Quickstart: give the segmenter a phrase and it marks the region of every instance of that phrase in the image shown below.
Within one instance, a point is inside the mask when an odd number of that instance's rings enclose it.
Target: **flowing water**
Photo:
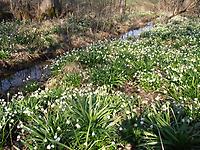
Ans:
[[[133,37],[138,38],[141,34],[142,32],[147,31],[148,31],[153,28],[153,22],[148,22],[145,27],[137,29],[131,30],[128,32],[122,35],[121,38],[122,39],[124,40],[130,37]]]
[[[0,81],[0,93],[3,94],[7,93],[9,91],[14,88],[20,87],[31,81],[36,81],[41,82],[47,80],[50,75],[50,66],[49,68],[50,62],[46,62],[41,64],[33,66],[33,67],[19,71]]]
[[[21,87],[27,83],[31,81],[35,81],[40,82],[45,81],[49,77],[51,73],[50,68],[50,63],[49,61],[45,61],[47,62],[37,65],[36,65],[28,69],[26,69],[16,72],[13,74],[3,79],[0,79],[0,96],[4,94],[4,95],[9,91],[15,88]],[[145,27],[137,29],[132,30],[124,34],[119,38],[123,40],[124,40],[130,37],[133,37],[138,38],[142,32],[147,31],[153,28],[153,23],[151,22],[149,22]]]

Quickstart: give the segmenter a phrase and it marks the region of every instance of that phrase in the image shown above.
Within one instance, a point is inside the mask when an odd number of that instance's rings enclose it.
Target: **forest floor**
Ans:
[[[3,23],[0,27],[1,42],[0,47],[5,50],[0,52],[1,64],[5,66],[1,68],[4,72],[7,70],[14,71],[53,58],[52,63],[47,63],[50,73],[47,80],[40,83],[27,77],[19,91],[8,91],[0,101],[0,149],[38,149],[97,150],[148,150],[167,149],[200,150],[200,144],[200,23],[200,19],[193,17],[177,16],[171,19],[165,24],[158,22],[156,13],[132,13],[124,18],[116,18],[112,20],[99,20],[84,18],[75,18],[48,20],[40,23],[32,22],[11,22]],[[144,26],[155,19],[156,24],[149,30],[141,33],[138,38],[130,37],[120,38],[123,33]]]

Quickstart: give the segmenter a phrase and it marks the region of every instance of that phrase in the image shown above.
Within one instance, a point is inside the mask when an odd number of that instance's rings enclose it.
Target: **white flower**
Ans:
[[[126,114],[130,114],[131,112],[127,110],[126,113]]]
[[[115,142],[114,141],[110,144],[115,145]]]
[[[144,123],[144,121],[141,121],[140,124],[143,125]]]
[[[47,149],[50,150],[51,148],[50,144],[49,146],[48,144]]]
[[[47,109],[46,110],[45,108],[44,113],[47,114]]]
[[[158,101],[160,100],[160,96],[156,96],[155,100]]]
[[[96,133],[92,132],[92,136],[95,136],[95,134]]]
[[[54,108],[56,106],[54,102],[51,106],[51,108]]]
[[[59,142],[61,138],[59,137],[55,140]]]
[[[59,127],[56,128],[58,129],[56,130],[61,131],[61,128]]]
[[[122,131],[123,129],[124,128],[120,127],[119,130]]]
[[[49,107],[51,104],[52,103],[48,101],[47,105],[48,104]]]
[[[66,123],[67,124],[69,125],[70,124],[70,120],[67,120]]]
[[[55,133],[54,138],[55,139],[57,139],[57,133]]]
[[[146,118],[141,118],[141,121],[144,121],[145,119]]]
[[[86,142],[82,145],[87,146],[87,143]]]
[[[75,125],[77,129],[80,129],[81,127],[78,123]]]
[[[20,136],[19,134],[17,137],[17,141],[19,141],[21,137]]]
[[[21,132],[24,133],[25,131],[26,130],[22,129]]]

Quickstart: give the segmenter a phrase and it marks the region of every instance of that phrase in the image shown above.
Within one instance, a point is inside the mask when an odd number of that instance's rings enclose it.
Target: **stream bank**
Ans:
[[[70,49],[85,47],[97,41],[106,39],[115,38],[119,38],[122,34],[126,33],[131,30],[138,29],[143,27],[150,21],[154,20],[156,16],[152,17],[143,17],[142,18],[133,20],[128,23],[121,23],[117,26],[115,31],[110,32],[102,31],[93,31],[95,32],[88,31],[83,35],[85,36],[77,35],[67,35],[67,33],[63,33],[59,36],[63,37],[59,40],[59,44],[55,45],[53,45],[49,48],[45,47],[37,49],[30,53],[29,50],[25,49],[12,54],[12,57],[5,59],[0,59],[0,79],[21,70],[32,67],[34,65],[39,64],[47,60],[52,59],[58,56],[62,55],[66,52],[72,50]]]
[[[34,62],[43,62],[38,64],[36,63],[30,64],[32,63],[26,63],[24,66],[28,67],[30,65],[32,66],[27,69],[23,69],[23,67],[19,66],[18,65],[16,69],[16,65],[24,64],[23,63],[22,61],[20,64],[15,64],[15,67],[10,71],[6,72],[1,76],[0,81],[0,97],[6,97],[6,96],[8,92],[13,94],[19,91],[20,87],[22,87],[26,84],[30,82],[35,81],[39,83],[41,82],[45,82],[51,74],[51,70],[50,67],[53,62],[53,58],[57,57],[60,55],[64,54],[65,50],[59,49],[56,50],[51,52],[57,52],[55,53],[51,53],[43,54],[42,57],[37,57],[30,59]],[[153,26],[153,22],[152,21],[146,23],[141,26],[143,27],[137,27],[133,28],[127,32],[119,36],[118,36],[121,40],[125,40],[129,37],[133,37],[138,38],[142,32],[149,30],[154,27]],[[82,46],[86,46],[88,45],[84,45]],[[20,69],[19,71],[16,70]],[[4,70],[5,71],[5,67]]]

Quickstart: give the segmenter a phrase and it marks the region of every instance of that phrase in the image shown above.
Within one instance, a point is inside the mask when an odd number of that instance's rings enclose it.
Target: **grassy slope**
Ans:
[[[191,21],[179,22],[176,21],[165,26],[158,26],[152,31],[143,34],[141,40],[125,41],[117,40],[113,41],[101,42],[86,48],[77,50],[70,53],[56,61],[52,69],[54,76],[46,85],[46,90],[37,90],[27,97],[23,97],[19,93],[18,98],[13,98],[13,102],[7,103],[2,100],[0,108],[0,134],[2,138],[2,146],[6,141],[12,141],[15,146],[22,147],[19,141],[24,142],[28,148],[49,149],[110,149],[117,149],[117,147],[129,146],[139,149],[160,149],[164,147],[171,150],[176,149],[199,149],[200,145],[199,118],[200,103],[199,84],[200,61],[199,42],[200,36],[199,32],[200,28],[198,21]],[[8,138],[10,132],[12,139]]]

